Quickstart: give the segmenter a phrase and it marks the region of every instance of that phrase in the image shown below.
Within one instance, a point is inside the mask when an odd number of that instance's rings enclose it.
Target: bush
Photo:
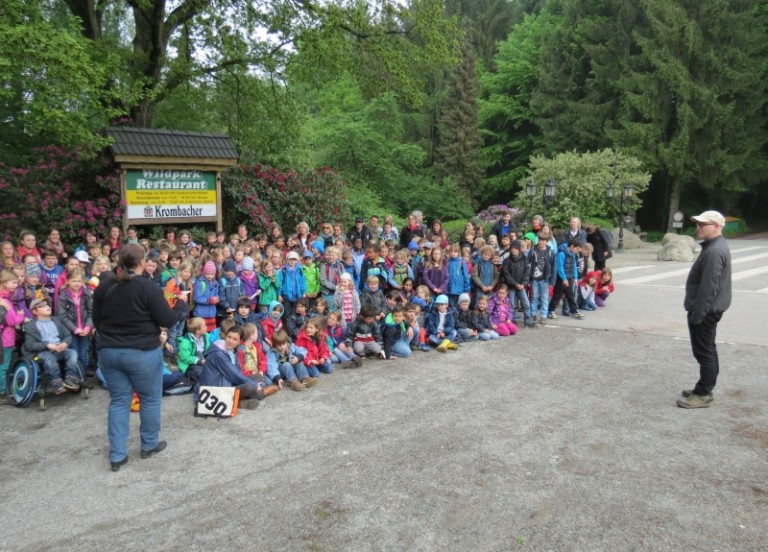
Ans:
[[[451,243],[455,243],[459,241],[463,234],[464,230],[467,220],[454,220],[450,221],[442,222],[443,230],[448,233],[448,238]]]
[[[240,222],[244,220],[250,221],[259,232],[264,231],[275,221],[284,229],[292,229],[300,222],[305,220],[313,230],[323,221],[349,221],[349,203],[346,197],[346,183],[337,172],[327,167],[317,169],[307,168],[282,172],[276,168],[255,164],[256,165],[231,167],[222,177],[222,190],[224,210],[224,220]]]
[[[111,225],[121,225],[123,206],[120,202],[118,174],[112,165],[90,158],[83,158],[79,151],[65,149],[55,146],[34,149],[34,159],[24,166],[14,167],[0,166],[0,189],[4,198],[0,209],[0,221],[5,239],[16,240],[20,231],[25,228],[34,231],[41,243],[53,228],[60,230],[62,241],[71,248],[80,243],[87,231],[94,231],[104,237]]]
[[[646,234],[646,241],[652,243],[660,243],[666,233],[662,231],[648,231]]]

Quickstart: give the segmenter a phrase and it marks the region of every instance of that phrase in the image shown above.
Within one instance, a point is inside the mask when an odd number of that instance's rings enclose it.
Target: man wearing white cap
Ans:
[[[697,237],[702,240],[702,251],[694,263],[687,278],[684,307],[687,312],[688,325],[693,354],[700,366],[700,377],[694,389],[682,391],[682,397],[677,400],[677,405],[683,408],[706,408],[714,400],[713,393],[719,371],[719,362],[715,341],[717,324],[731,303],[731,262],[730,251],[721,233],[726,221],[723,215],[716,211],[706,211],[690,219],[697,225]]]

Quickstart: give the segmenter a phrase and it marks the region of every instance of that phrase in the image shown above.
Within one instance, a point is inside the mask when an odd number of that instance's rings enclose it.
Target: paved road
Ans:
[[[614,257],[615,268],[652,266],[619,272],[619,290],[606,308],[580,321],[565,320],[488,345],[469,344],[452,354],[427,353],[407,361],[371,362],[363,369],[333,373],[305,393],[282,392],[229,421],[193,419],[189,396],[164,401],[163,421],[168,450],[149,460],[140,460],[135,426],[129,462],[117,475],[107,470],[105,429],[106,394],[98,389],[88,401],[74,395],[52,400],[47,411],[0,407],[0,550],[238,550],[611,551],[638,550],[764,551],[768,549],[768,436],[766,345],[760,337],[767,297],[758,283],[735,293],[734,306],[720,325],[721,378],[713,408],[689,412],[673,406],[679,390],[692,385],[696,371],[683,325],[681,275],[665,278],[685,265],[655,263],[653,248]],[[734,258],[759,254],[755,251],[735,251]],[[665,273],[662,280],[630,280]],[[749,246],[731,241],[734,250]]]

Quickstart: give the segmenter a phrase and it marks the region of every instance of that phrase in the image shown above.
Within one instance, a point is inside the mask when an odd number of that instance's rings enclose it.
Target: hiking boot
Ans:
[[[128,455],[121,460],[117,462],[110,462],[112,472],[118,472],[122,466],[126,464],[128,461]]]
[[[690,409],[697,408],[708,408],[714,399],[713,394],[700,395],[692,393],[687,397],[679,398],[677,401],[677,405],[682,408]]]
[[[437,347],[437,351],[441,352],[442,353],[446,353],[448,349],[448,344],[450,344],[450,340],[444,339]]]
[[[545,325],[547,324],[546,319],[547,321],[547,317],[543,316],[540,316],[537,321],[538,325]]]
[[[264,395],[266,397],[272,395],[278,392],[280,388],[276,385],[270,385],[263,389]]]
[[[689,390],[683,390],[681,394],[683,397],[687,398],[691,396],[694,392],[693,388]]]
[[[66,390],[76,392],[80,390],[81,384],[79,378],[75,376],[67,376],[64,380],[63,385]]]
[[[318,378],[310,377],[306,377],[300,382],[307,388],[309,388],[314,386],[319,382]]]
[[[46,390],[50,393],[57,395],[61,395],[67,392],[67,390],[64,385],[62,379],[56,379],[51,381]]]
[[[147,451],[143,450],[141,452],[141,459],[147,459],[164,450],[167,446],[167,441],[158,441],[157,445],[152,449]]]
[[[429,346],[424,343],[420,343],[418,347],[420,351],[425,352],[430,352],[431,350]]]
[[[555,312],[550,312],[549,314],[548,312],[547,318],[553,320],[557,319],[558,317]]]
[[[295,391],[303,391],[307,387],[297,379],[294,379],[290,381],[290,388]]]
[[[448,346],[447,344],[447,349],[452,350],[457,350],[459,349],[459,345],[457,343],[453,342],[449,342]]]
[[[584,319],[585,317],[582,313],[578,312],[571,314],[571,318],[578,319]]]
[[[244,409],[252,410],[256,409],[259,405],[260,401],[256,399],[247,399],[249,400],[245,400],[240,403],[240,407]]]

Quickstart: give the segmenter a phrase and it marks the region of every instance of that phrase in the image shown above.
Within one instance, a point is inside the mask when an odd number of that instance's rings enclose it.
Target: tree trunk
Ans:
[[[673,214],[679,210],[681,192],[682,190],[682,181],[678,178],[673,178],[669,200],[669,207],[667,227],[667,232],[674,232],[676,231],[673,226]]]

